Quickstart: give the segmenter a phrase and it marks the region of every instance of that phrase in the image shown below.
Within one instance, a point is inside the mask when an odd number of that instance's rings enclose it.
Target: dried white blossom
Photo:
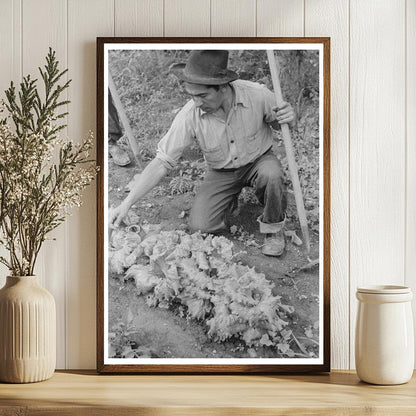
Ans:
[[[70,213],[71,207],[80,207],[82,191],[94,180],[97,171],[95,163],[90,157],[90,151],[93,146],[93,136],[91,132],[84,140],[76,144],[59,136],[59,114],[55,114],[61,104],[57,100],[63,89],[55,84],[62,75],[55,65],[55,54],[50,49],[44,73],[44,82],[48,84],[50,93],[55,94],[53,99],[49,98],[43,108],[34,100],[29,111],[22,111],[13,85],[6,92],[9,104],[0,101],[0,243],[9,251],[10,259],[0,258],[0,262],[6,265],[10,270],[12,275],[32,275],[38,253],[49,232],[61,224]],[[32,94],[38,97],[37,88],[29,84],[31,77],[25,77],[22,84],[26,85],[27,92],[21,90],[22,96],[27,98]]]

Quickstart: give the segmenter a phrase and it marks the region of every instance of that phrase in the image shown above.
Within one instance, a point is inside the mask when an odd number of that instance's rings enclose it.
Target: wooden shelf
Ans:
[[[209,375],[205,376],[119,375],[98,375],[92,371],[58,371],[51,379],[44,382],[31,384],[0,384],[0,416],[22,415],[115,415],[120,416],[131,415],[162,416],[173,415],[177,416],[192,415],[335,415],[339,416],[372,414],[389,416],[402,415],[416,415],[416,374],[408,384],[397,386],[377,386],[361,383],[354,372],[336,372],[320,375],[271,375],[263,376],[255,375],[239,376]]]

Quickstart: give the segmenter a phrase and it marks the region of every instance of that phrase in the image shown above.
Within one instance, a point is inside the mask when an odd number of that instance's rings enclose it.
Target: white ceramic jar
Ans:
[[[412,376],[414,365],[414,334],[411,302],[413,295],[410,288],[402,286],[372,286],[367,288],[358,288],[356,295],[359,302],[356,329],[355,357],[356,369],[359,378],[364,382],[383,385],[400,384],[408,382]]]

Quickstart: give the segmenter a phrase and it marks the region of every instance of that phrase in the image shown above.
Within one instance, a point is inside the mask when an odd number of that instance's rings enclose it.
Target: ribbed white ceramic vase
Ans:
[[[402,286],[373,286],[366,288],[358,288],[356,295],[359,302],[356,329],[355,360],[358,377],[364,382],[383,385],[389,385],[406,383],[411,379],[414,367],[414,339],[413,318],[411,304],[413,296],[410,288]]]
[[[56,312],[54,298],[48,291],[40,286],[36,276],[24,276],[20,277],[8,276],[5,285],[0,291],[0,381],[12,383],[25,383],[36,382],[48,379],[53,375],[56,364]]]

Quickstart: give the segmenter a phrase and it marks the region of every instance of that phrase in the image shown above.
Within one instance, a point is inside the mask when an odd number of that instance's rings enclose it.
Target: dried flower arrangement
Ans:
[[[65,220],[71,207],[80,206],[82,191],[93,181],[97,169],[89,154],[93,144],[92,133],[78,145],[60,137],[59,132],[67,126],[58,122],[69,113],[60,111],[69,101],[60,99],[61,94],[69,87],[70,80],[61,85],[59,83],[68,70],[60,71],[54,52],[50,47],[44,69],[39,68],[44,86],[44,97],[39,94],[36,79],[31,79],[30,75],[23,78],[18,92],[12,82],[6,93],[7,102],[1,102],[0,110],[0,244],[6,248],[10,255],[9,259],[0,256],[0,262],[7,266],[13,276],[32,276],[40,249],[48,234]]]

